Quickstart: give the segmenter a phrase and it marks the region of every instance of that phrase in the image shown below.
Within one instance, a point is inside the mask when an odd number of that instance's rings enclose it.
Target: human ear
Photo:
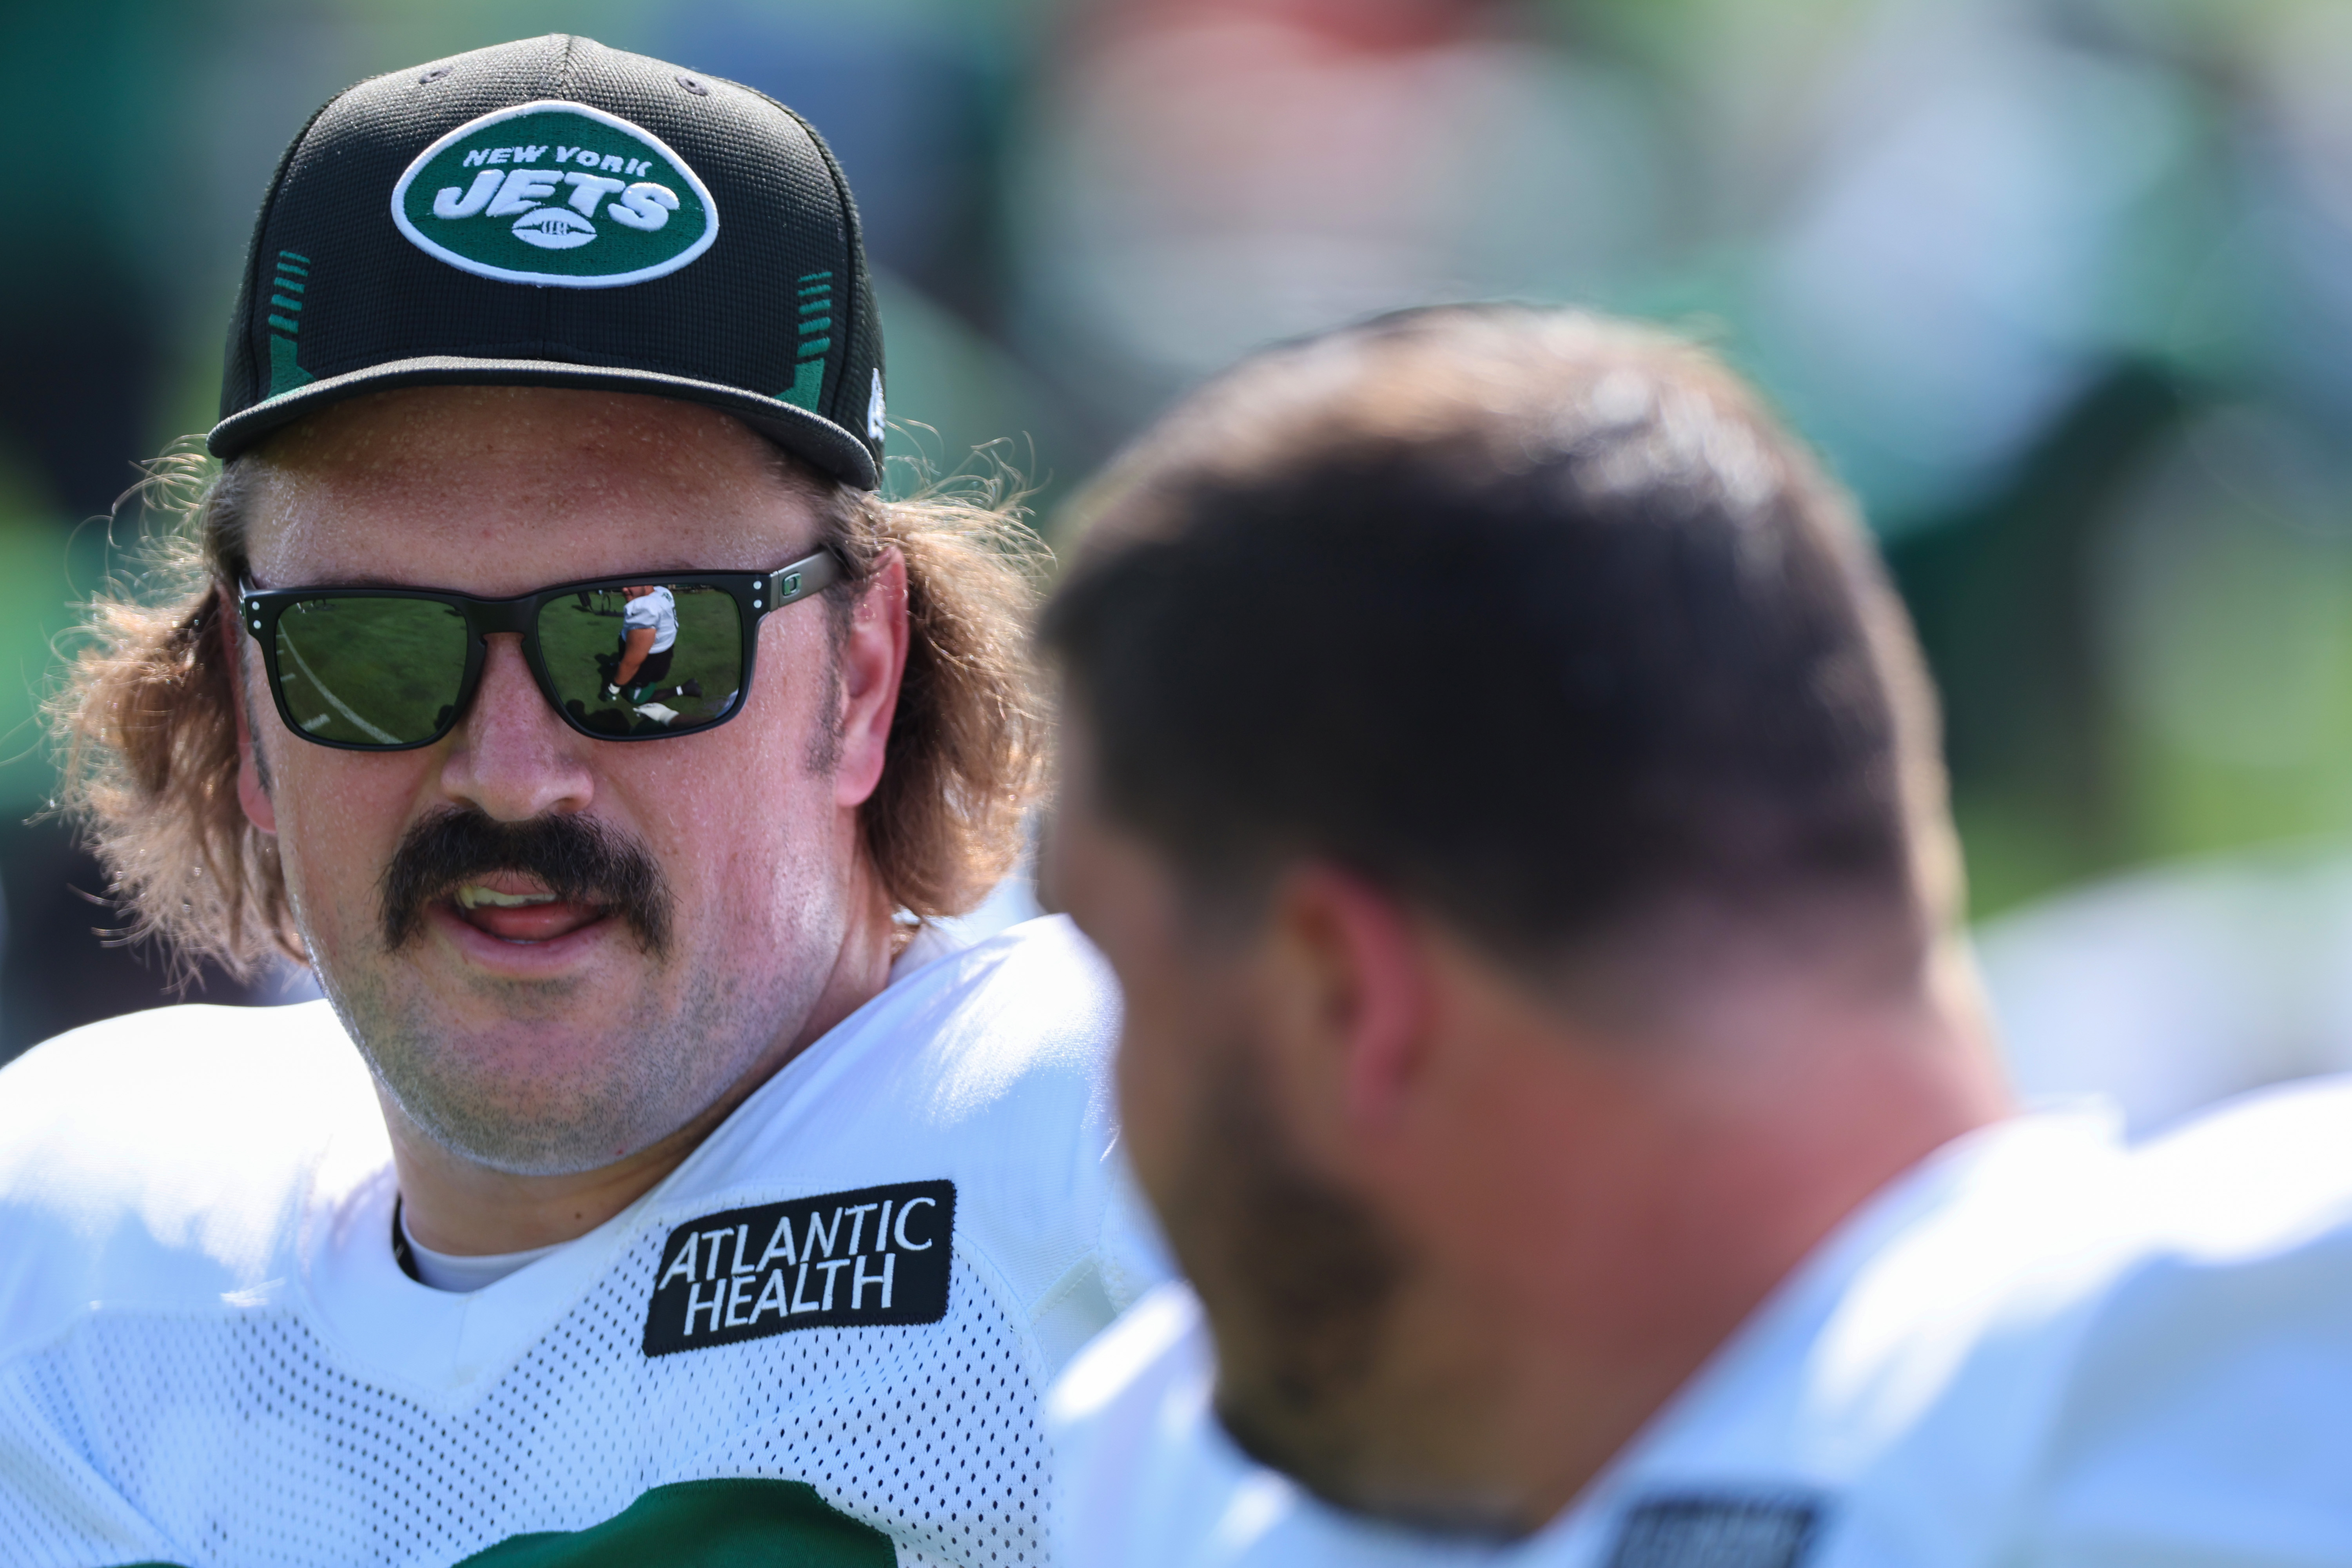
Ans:
[[[1324,1082],[1327,1106],[1349,1131],[1375,1133],[1392,1128],[1404,1114],[1427,1064],[1432,1008],[1431,972],[1423,933],[1393,897],[1354,874],[1332,867],[1309,867],[1286,876],[1273,897],[1271,956],[1288,1033],[1319,1060],[1298,1064]]]
[[[249,822],[260,832],[276,834],[274,809],[264,769],[249,723],[242,658],[244,637],[233,597],[225,589],[214,590],[222,611],[216,617],[237,745],[237,797]]]
[[[840,740],[835,778],[837,804],[853,807],[864,803],[878,784],[905,669],[908,642],[907,567],[902,552],[894,546],[883,550],[857,600],[849,629],[838,652],[840,710],[837,722]]]

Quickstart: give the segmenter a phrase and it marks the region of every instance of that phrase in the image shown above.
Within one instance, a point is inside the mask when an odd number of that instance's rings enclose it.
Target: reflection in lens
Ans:
[[[413,744],[431,739],[449,721],[462,684],[467,657],[467,632],[462,614],[453,606],[425,599],[359,596],[295,601],[285,609],[276,624],[276,652],[284,708],[302,732],[320,740],[362,745]]]
[[[588,732],[619,737],[681,732],[707,726],[727,716],[740,689],[744,644],[740,616],[734,595],[720,587],[656,582],[582,591],[548,601],[539,611],[540,654],[567,716]]]

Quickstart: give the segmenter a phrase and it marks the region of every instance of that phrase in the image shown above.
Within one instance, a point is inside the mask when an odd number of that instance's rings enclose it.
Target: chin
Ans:
[[[1401,1412],[1380,1413],[1360,1409],[1333,1410],[1303,1418],[1276,1393],[1238,1387],[1221,1378],[1216,1396],[1218,1417],[1237,1447],[1261,1464],[1283,1473],[1328,1503],[1349,1511],[1421,1531],[1498,1545],[1525,1536],[1528,1527],[1515,1517],[1507,1499],[1475,1495],[1461,1487],[1417,1472],[1405,1456],[1381,1453],[1365,1439],[1366,1433],[1411,1430],[1412,1418]]]
[[[580,1086],[465,1075],[417,1074],[405,1085],[379,1071],[407,1119],[436,1143],[469,1163],[507,1174],[538,1176],[575,1174],[597,1169],[658,1142],[692,1119],[694,1112],[651,1102],[635,1085],[583,1092]]]
[[[484,1016],[480,1006],[428,1005],[364,1017],[352,1031],[376,1079],[409,1121],[439,1146],[469,1163],[509,1174],[572,1174],[606,1165],[674,1132],[725,1091],[707,1059],[664,1047],[678,1044],[679,1032],[574,995],[561,1006],[531,1006],[523,1016]]]
[[[420,1132],[467,1163],[511,1174],[571,1174],[602,1167],[662,1141],[703,1114],[757,1065],[776,1038],[776,1018],[791,1012],[771,996],[744,997],[737,987],[693,964],[674,964],[671,973],[702,975],[680,995],[637,952],[613,955],[560,984],[466,976],[454,982],[427,945],[416,956],[372,954],[362,965],[320,967],[330,998],[383,1089]]]

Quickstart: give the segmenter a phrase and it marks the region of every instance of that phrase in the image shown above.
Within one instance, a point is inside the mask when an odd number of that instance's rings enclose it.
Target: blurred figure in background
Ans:
[[[1536,15],[1514,0],[1114,0],[1076,11],[1037,110],[1014,197],[1021,328],[1037,359],[1099,386],[1130,421],[1237,353],[1278,338],[1436,296],[1591,293],[1649,250],[1659,179],[1643,100],[1614,72],[1535,45]]]
[[[2265,1084],[2352,1069],[2352,859],[2332,847],[2300,844],[2140,872],[2032,904],[1987,924],[1979,936],[1987,984],[2002,1020],[2005,1045],[2020,1092],[2037,1100],[2092,1099],[2112,1104],[2135,1137],[2164,1130],[2200,1109]]]
[[[1127,1146],[1191,1283],[1154,1295],[1083,1354],[1055,1392],[1064,1558],[1103,1568],[1450,1562],[1517,1540],[1516,1563],[1622,1565],[2298,1564],[2352,1559],[2352,1500],[2338,1473],[2352,1365],[2352,1084],[2276,1097],[2136,1155],[2104,1117],[2014,1112],[1957,923],[1960,888],[1929,690],[1907,624],[1848,504],[1741,384],[1694,348],[1584,315],[1459,308],[1393,317],[1264,354],[1179,406],[1076,504],[1084,536],[1044,627],[1064,675],[1067,731],[1048,881],[1118,972],[1128,1001],[1118,1074]]]

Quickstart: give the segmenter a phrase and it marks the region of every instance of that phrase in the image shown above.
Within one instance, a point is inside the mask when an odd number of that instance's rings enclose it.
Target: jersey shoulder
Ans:
[[[2151,1143],[2135,1156],[2137,1194],[2147,1210],[2143,1242],[2102,1292],[2086,1320],[2042,1459],[2033,1545],[2049,1560],[2087,1563],[2144,1562],[2194,1542],[2206,1560],[2243,1564],[2352,1561],[2352,1499],[2337,1462],[2352,1426],[2352,1079],[2284,1087],[2245,1098]]]
[[[1080,1125],[1107,1131],[1110,1112],[1107,1069],[1121,1020],[1118,992],[1106,964],[1064,917],[1045,917],[941,957],[898,979],[754,1097],[770,1100],[765,1142],[783,1130],[806,1142],[796,1119],[812,1115],[843,1128],[898,1127],[950,1156],[985,1155],[989,1163],[1018,1166],[1063,1158]],[[1039,1136],[1025,1144],[1016,1134],[1025,1130]]]
[[[1132,1237],[1133,1203],[1118,1151],[1116,1113],[1110,1073],[1121,1022],[1120,994],[1107,963],[1065,916],[1034,920],[926,967],[905,982],[908,1023],[890,1076],[909,1131],[948,1163],[959,1188],[960,1229],[1035,1317],[1049,1360],[1056,1365],[1129,1300],[1139,1278],[1156,1279],[1121,1239]]]
[[[65,1315],[96,1303],[168,1310],[219,1300],[268,1278],[285,1245],[311,1166],[328,1141],[352,1127],[383,1137],[365,1068],[324,1002],[275,1008],[182,1005],[117,1017],[51,1039],[0,1069],[0,1354],[58,1331]]]
[[[1990,1272],[1969,1248],[1923,1247],[1901,1352],[1876,1368],[1885,1386],[1921,1388],[1918,1414],[1844,1505],[1846,1560],[1928,1560],[1938,1543],[1972,1540],[2002,1560],[2121,1564],[2156,1560],[2255,1563],[2352,1560],[2352,1496],[2315,1454],[2341,1450],[2352,1382],[2352,1083],[2264,1093],[2091,1169],[2032,1184],[1981,1217],[2014,1233],[2044,1232]],[[1941,1277],[1943,1303],[1924,1289]]]
[[[1045,1404],[1045,1425],[1054,1451],[1056,1489],[1049,1517],[1056,1562],[1181,1563],[1198,1552],[1202,1543],[1186,1539],[1189,1521],[1213,1521],[1223,1510],[1229,1491],[1242,1478],[1222,1474],[1206,1426],[1213,1361],[1197,1298],[1186,1284],[1171,1283],[1154,1290],[1081,1352],[1052,1388]]]
[[[2257,1258],[2315,1240],[2352,1219],[2352,1074],[2285,1084],[2242,1097],[2192,1120],[2137,1150],[2132,1162],[2156,1222],[2151,1234],[2161,1247],[2211,1257]]]
[[[1106,963],[1065,917],[1043,917],[907,973],[747,1101],[713,1149],[699,1187],[782,1183],[808,1194],[941,1177],[955,1184],[957,1247],[985,1264],[1031,1327],[1053,1368],[1167,1270],[1119,1157],[1108,1072],[1120,1023],[1119,994]]]
[[[1090,1343],[1055,1384],[1046,1405],[1047,1422],[1058,1440],[1065,1435],[1077,1440],[1119,1422],[1120,1415],[1156,1407],[1173,1394],[1182,1396],[1205,1391],[1213,1371],[1213,1359],[1200,1302],[1188,1282],[1171,1281],[1154,1289],[1118,1323]]]

